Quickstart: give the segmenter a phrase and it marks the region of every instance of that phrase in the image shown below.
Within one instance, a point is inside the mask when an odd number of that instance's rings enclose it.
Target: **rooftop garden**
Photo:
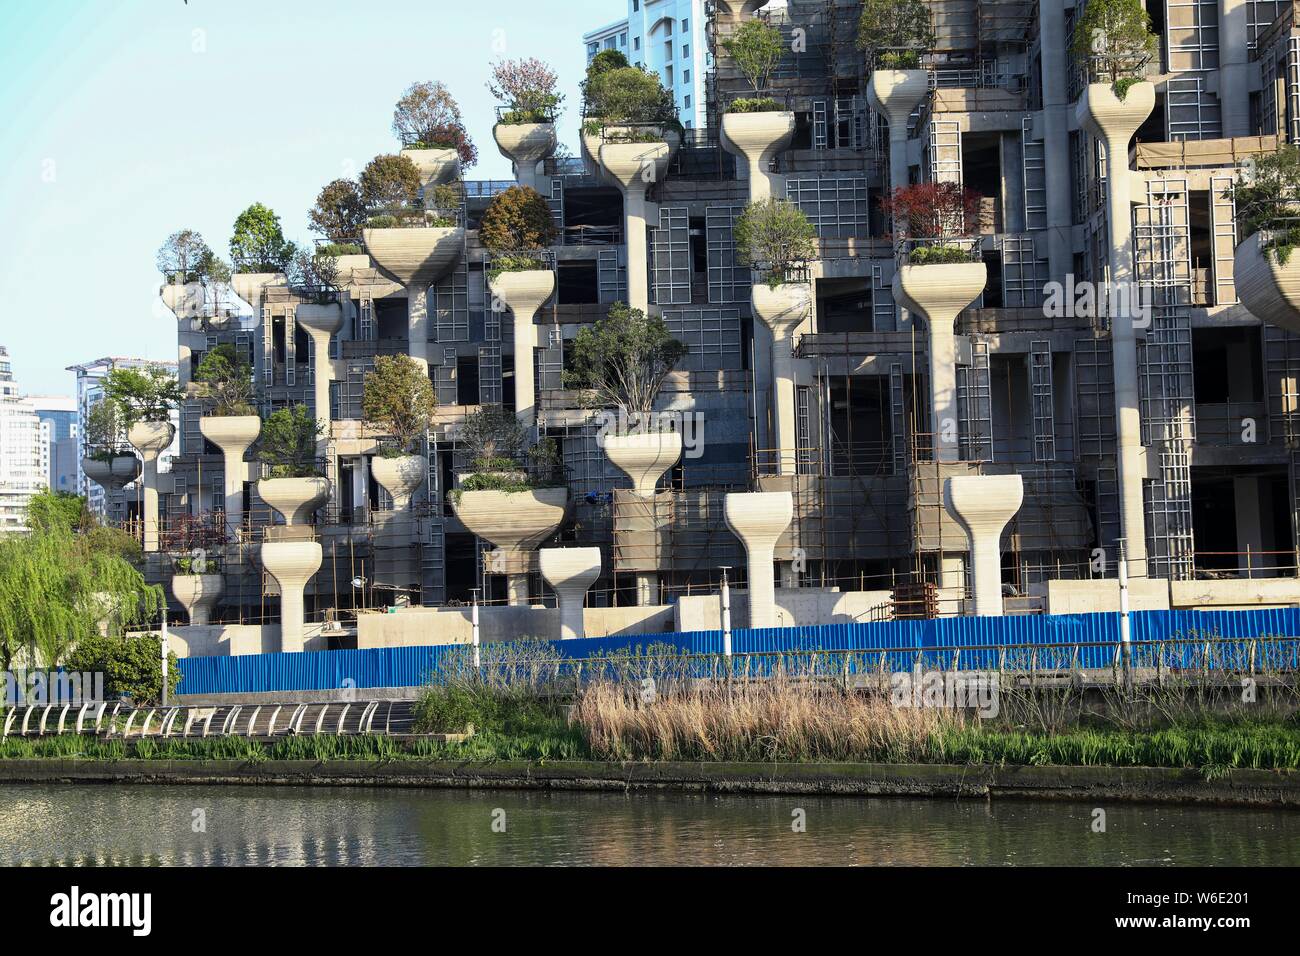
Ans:
[[[558,92],[559,76],[546,62],[534,58],[502,60],[493,66],[491,79],[487,85],[488,90],[500,102],[499,121],[506,125],[518,125],[556,122],[566,96]]]
[[[470,168],[477,163],[477,150],[465,127],[459,105],[443,82],[424,82],[412,84],[395,105],[391,129],[405,149],[449,149],[457,151],[463,167]]]
[[[786,107],[767,93],[772,73],[779,64],[785,48],[780,31],[763,20],[755,18],[745,21],[742,26],[722,41],[723,48],[746,78],[754,95],[733,100],[726,110],[731,113],[782,112]]]
[[[978,240],[982,195],[953,182],[915,184],[896,189],[880,203],[886,215],[892,218],[895,230],[893,237],[909,264],[917,265],[965,262],[979,258]]]
[[[557,232],[550,204],[535,190],[528,187],[514,186],[496,195],[489,203],[480,221],[479,240],[493,256],[489,271],[490,278],[495,278],[503,272],[525,271],[549,268],[540,253],[556,241]]]
[[[857,44],[866,54],[869,69],[913,70],[922,68],[922,56],[935,46],[936,39],[930,7],[922,0],[864,0],[859,21]]]
[[[1147,63],[1158,55],[1159,39],[1151,30],[1151,20],[1141,0],[1089,0],[1075,27],[1071,53],[1079,66],[1086,70],[1090,82],[1110,82],[1115,96],[1123,102],[1132,86],[1142,81]]]

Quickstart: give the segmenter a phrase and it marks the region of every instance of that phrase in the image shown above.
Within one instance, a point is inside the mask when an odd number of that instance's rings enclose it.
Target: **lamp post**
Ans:
[[[1121,537],[1117,539],[1118,551],[1118,567],[1121,651],[1125,690],[1132,690],[1131,651],[1131,629],[1126,542],[1125,538]]]
[[[721,593],[721,605],[723,640],[723,652],[725,657],[730,658],[732,654],[731,618],[730,593],[728,575],[729,567],[724,566],[720,568],[722,572]]]
[[[161,652],[161,702],[163,706],[167,706],[168,700],[169,654],[169,641],[166,603],[164,603],[161,616],[161,636],[160,640]]]
[[[472,628],[473,665],[477,670],[480,666],[480,634],[478,594],[480,589],[475,588],[471,590],[472,598],[471,616]]]

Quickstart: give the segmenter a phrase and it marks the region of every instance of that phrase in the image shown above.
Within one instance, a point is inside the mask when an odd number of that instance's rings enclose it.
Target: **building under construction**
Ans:
[[[1238,232],[1228,188],[1249,159],[1300,139],[1300,27],[1295,3],[1255,0],[1147,0],[1161,52],[1146,66],[1156,103],[1129,145],[1133,277],[1152,292],[1150,322],[1121,343],[1106,314],[1059,314],[1046,307],[1048,282],[1103,283],[1113,270],[1106,147],[1075,114],[1088,79],[1067,53],[1083,2],[930,1],[937,43],[922,59],[929,83],[902,130],[871,106],[869,65],[857,43],[860,2],[804,0],[765,4],[717,1],[710,10],[709,126],[686,130],[662,175],[634,202],[587,149],[579,159],[544,158],[516,172],[550,201],[561,239],[550,252],[556,292],[533,320],[533,348],[518,349],[510,317],[494,310],[476,224],[489,200],[513,182],[464,182],[462,244],[447,272],[426,287],[389,269],[375,251],[343,258],[342,324],[323,355],[295,315],[304,302],[280,280],[235,283],[242,302],[205,301],[180,313],[180,379],[186,384],[206,350],[230,342],[253,364],[262,412],[306,402],[322,417],[317,377],[327,373],[330,429],[321,457],[332,491],[305,533],[321,543],[325,559],[305,590],[308,620],[341,622],[321,646],[347,644],[352,615],[375,607],[507,602],[507,575],[527,574],[529,602],[553,601],[532,557],[506,568],[456,515],[447,495],[464,463],[456,426],[479,405],[532,406],[535,437],[553,437],[561,447],[570,509],[545,545],[600,547],[604,560],[588,606],[660,608],[716,591],[724,570],[744,590],[745,549],[724,520],[724,496],[737,491],[789,491],[794,517],[774,549],[780,588],[863,593],[871,617],[969,613],[968,533],[943,504],[946,479],[967,475],[1020,475],[1025,498],[1002,539],[1002,584],[1007,614],[1114,609],[1118,559],[1125,552],[1138,606],[1197,607],[1300,603],[1296,556],[1300,532],[1300,335],[1260,320],[1238,302],[1233,273]],[[719,133],[727,104],[750,89],[726,53],[725,39],[748,17],[765,19],[786,42],[769,91],[794,115],[793,134],[761,173],[816,227],[819,257],[808,265],[810,310],[775,363],[772,331],[754,316],[754,272],[736,256],[732,225],[754,196],[751,170]],[[597,415],[562,386],[567,350],[578,331],[624,300],[658,315],[690,351],[664,384],[659,407],[698,423],[696,436],[651,494],[638,493],[602,450]],[[894,297],[899,262],[880,203],[891,187],[891,146],[911,183],[958,182],[983,196],[978,251],[988,282],[954,325],[955,453],[937,455],[927,322]],[[360,425],[362,383],[376,356],[402,352],[426,358],[440,405],[428,442],[428,477],[408,510],[399,510],[371,473],[376,438]],[[197,400],[181,411],[180,455],[159,482],[160,552],[227,512],[223,454],[201,434]],[[279,591],[256,557],[262,542],[289,533],[257,495],[257,464],[249,464],[238,533],[212,538],[224,557],[225,586],[212,620],[232,624],[276,621]],[[1125,466],[1116,374],[1126,375],[1118,349],[1135,350],[1138,418]],[[793,432],[781,427],[780,382],[793,385]]]

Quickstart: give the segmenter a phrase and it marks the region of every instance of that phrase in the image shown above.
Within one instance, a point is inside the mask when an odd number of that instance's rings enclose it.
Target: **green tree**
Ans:
[[[556,232],[552,212],[548,203],[536,190],[525,186],[514,186],[496,195],[489,203],[480,221],[479,238],[481,244],[491,252],[498,253],[531,251],[543,249],[555,242]]]
[[[375,157],[365,168],[360,177],[361,194],[364,205],[372,214],[394,211],[408,211],[416,205],[422,183],[418,169],[409,158],[398,154],[386,154]]]
[[[351,179],[336,179],[322,188],[308,217],[312,229],[336,243],[357,240],[366,221],[366,211],[359,186]]]
[[[259,443],[259,459],[270,466],[271,478],[312,477],[320,474],[316,458],[316,443],[322,431],[320,424],[305,403],[274,411],[264,420]]]
[[[564,373],[564,387],[592,391],[592,402],[599,407],[617,407],[627,413],[650,413],[663,381],[687,351],[687,346],[672,337],[661,317],[647,317],[642,310],[629,308],[625,303],[615,303],[610,309],[608,317],[581,329],[574,341],[572,351],[572,369]]]
[[[723,47],[747,79],[756,94],[766,91],[772,72],[779,63],[784,51],[784,44],[779,30],[762,20],[755,18],[744,22],[740,28],[722,41]]]
[[[239,416],[257,414],[252,406],[253,390],[252,369],[232,343],[223,343],[208,351],[198,365],[194,375],[200,397],[206,400],[215,416]]]
[[[878,66],[903,69],[916,68],[920,63],[920,54],[935,47],[936,39],[930,8],[923,0],[864,0],[860,17],[857,43],[867,54],[869,67],[873,68]]]
[[[1141,80],[1145,66],[1158,52],[1158,39],[1151,31],[1150,18],[1141,0],[1089,0],[1075,28],[1071,52],[1078,63],[1087,69],[1090,79],[1097,82],[1109,79],[1116,96],[1122,101],[1131,87]]]
[[[392,131],[405,148],[451,148],[457,151],[464,166],[471,167],[477,162],[477,151],[465,128],[459,105],[442,82],[424,82],[411,85],[396,104],[393,116]]]
[[[87,413],[85,439],[89,457],[99,460],[109,461],[121,447],[124,440],[124,432],[117,415],[116,406],[112,401],[95,401]]]
[[[241,273],[273,273],[282,272],[294,253],[294,244],[285,239],[278,214],[259,202],[255,202],[238,215],[235,221],[229,247],[235,271]]]
[[[32,665],[53,666],[63,662],[71,646],[98,633],[102,621],[114,629],[155,621],[164,603],[160,588],[147,584],[139,570],[127,559],[131,551],[120,543],[116,529],[102,529],[115,534],[98,533],[80,500],[47,494],[34,496],[30,505],[33,518],[29,535],[0,537],[0,668],[9,670],[18,659]]]
[[[635,67],[627,67],[598,73],[590,78],[586,85],[586,114],[612,124],[628,124],[677,126],[676,109],[672,93],[662,87],[658,75]]]
[[[202,281],[207,277],[214,262],[220,262],[198,232],[188,229],[182,229],[170,235],[159,248],[156,255],[156,266],[168,284],[185,284]]]
[[[1286,265],[1295,247],[1300,245],[1300,147],[1288,144],[1282,146],[1275,152],[1254,157],[1239,179],[1225,192],[1224,197],[1235,202],[1240,234],[1243,238],[1258,232],[1263,233],[1261,245],[1264,250],[1271,250],[1274,258],[1282,265]]]
[[[153,365],[143,368],[120,367],[112,369],[103,381],[104,401],[112,402],[116,416],[124,431],[138,422],[166,422],[170,420],[170,413],[185,398],[184,393],[175,376],[161,365]]]
[[[816,258],[817,253],[815,229],[805,214],[797,206],[787,201],[773,198],[750,203],[736,221],[733,230],[737,257],[764,273],[770,285],[774,286],[789,279],[798,266]]]
[[[476,470],[504,470],[519,463],[528,437],[527,429],[519,421],[515,414],[500,404],[485,404],[466,416],[459,432],[459,440],[466,448]]]
[[[366,424],[396,439],[399,453],[410,453],[431,426],[437,405],[436,396],[429,378],[422,366],[407,355],[376,357],[374,370],[366,375],[364,382],[362,411]]]

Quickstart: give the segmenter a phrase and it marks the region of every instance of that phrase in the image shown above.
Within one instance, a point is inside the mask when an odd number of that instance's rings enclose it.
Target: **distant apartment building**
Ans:
[[[627,0],[628,14],[626,18],[584,35],[588,60],[604,49],[616,49],[625,54],[632,65],[638,65],[658,74],[665,88],[672,91],[684,127],[700,129],[708,127],[707,90],[707,74],[713,67],[713,59],[708,49],[706,0]]]
[[[30,497],[46,487],[49,464],[48,447],[41,442],[41,424],[31,403],[20,396],[18,385],[14,379],[7,349],[0,345],[0,534],[25,530],[27,505]]]
[[[80,429],[76,399],[66,396],[31,396],[29,400],[40,421],[42,443],[48,454],[47,481],[51,490],[78,494],[79,448]]]

